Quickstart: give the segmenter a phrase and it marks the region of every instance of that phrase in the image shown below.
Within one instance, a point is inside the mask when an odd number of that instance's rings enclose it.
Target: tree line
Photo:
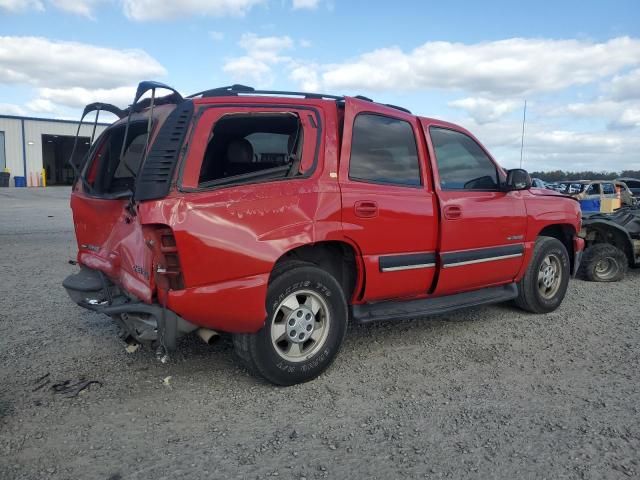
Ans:
[[[554,182],[568,180],[612,180],[616,178],[627,177],[640,179],[640,170],[624,170],[621,172],[605,172],[583,171],[574,172],[559,170],[553,170],[555,171],[537,172],[530,172],[530,176],[533,178],[539,178],[547,182]]]

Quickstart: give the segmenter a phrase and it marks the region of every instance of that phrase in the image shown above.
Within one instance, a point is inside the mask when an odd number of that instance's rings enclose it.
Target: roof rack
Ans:
[[[235,84],[228,86],[220,87],[199,92],[188,96],[187,98],[201,97],[205,98],[231,96],[250,95],[270,95],[293,96],[302,97],[308,99],[327,99],[339,101],[343,101],[346,97],[319,93],[300,92],[292,91],[264,90],[258,90],[252,87],[240,84]],[[411,114],[411,111],[405,108],[390,104],[382,104],[388,107]],[[353,97],[367,102],[377,103],[370,98],[360,95]]]
[[[271,95],[294,96],[303,97],[309,99],[330,99],[339,101],[344,100],[344,96],[338,96],[326,94],[290,91],[264,90],[256,90],[255,88],[245,85],[236,84],[228,86],[215,88],[196,93],[188,96],[187,98],[201,97],[204,98],[226,96],[253,95]]]

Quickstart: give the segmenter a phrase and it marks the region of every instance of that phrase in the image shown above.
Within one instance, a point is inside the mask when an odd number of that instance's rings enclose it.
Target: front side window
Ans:
[[[265,180],[300,176],[304,174],[301,164],[303,148],[303,127],[297,113],[255,113],[253,114],[233,114],[222,117],[213,127],[200,171],[199,182],[200,187],[240,182]]]
[[[442,190],[488,190],[493,191],[498,189],[498,178],[496,166],[480,146],[471,138],[463,133],[443,128],[431,127],[430,134],[435,151],[440,179],[440,186]]]
[[[400,185],[405,186],[421,186],[420,170],[415,138],[412,126],[405,121],[373,114],[361,114],[356,117],[353,128],[349,174],[350,179],[368,182]]]
[[[602,188],[603,194],[608,195],[615,194],[616,192],[616,190],[614,184],[608,183],[604,183],[606,184],[602,184]]]

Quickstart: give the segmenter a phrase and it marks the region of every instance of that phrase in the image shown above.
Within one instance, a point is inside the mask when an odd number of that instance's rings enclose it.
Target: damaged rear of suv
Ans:
[[[79,273],[66,278],[63,285],[73,300],[82,307],[109,315],[120,324],[131,339],[140,342],[153,342],[167,350],[174,348],[176,337],[196,328],[162,306],[168,289],[180,289],[183,285],[175,239],[170,228],[159,220],[167,208],[157,203],[139,203],[146,198],[166,196],[193,111],[193,103],[185,100],[176,92],[161,98],[155,98],[156,90],[170,87],[154,82],[142,82],[139,87],[133,105],[124,112],[111,105],[95,104],[87,106],[82,117],[96,110],[96,123],[100,111],[108,111],[120,117],[92,145],[72,191],[71,202],[78,246]],[[140,100],[149,90],[153,93],[150,99]]]

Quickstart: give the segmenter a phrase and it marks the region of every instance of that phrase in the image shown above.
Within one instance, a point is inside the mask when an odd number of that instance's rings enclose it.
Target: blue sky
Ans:
[[[280,89],[308,89],[340,94],[364,94],[382,102],[400,104],[419,114],[447,119],[461,124],[473,131],[505,166],[515,166],[519,163],[522,104],[528,99],[527,134],[525,138],[525,167],[531,170],[559,168],[609,170],[640,169],[640,4],[637,0],[528,2],[526,8],[513,1],[451,2],[436,1],[354,2],[335,0],[184,0],[177,2],[149,0],[0,0],[0,113],[67,118],[75,118],[84,103],[104,99],[125,107],[138,80],[158,79],[185,93],[233,83]]]

